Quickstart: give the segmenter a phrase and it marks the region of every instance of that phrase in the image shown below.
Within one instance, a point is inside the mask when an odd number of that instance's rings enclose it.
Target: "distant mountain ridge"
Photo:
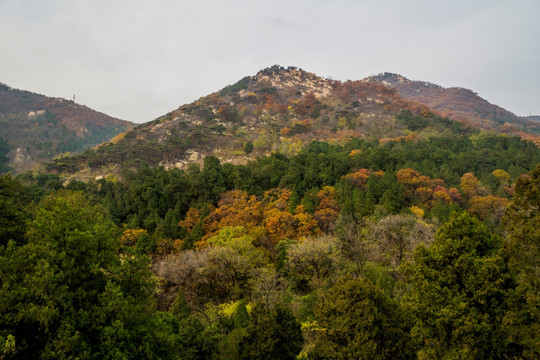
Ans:
[[[540,134],[540,124],[526,117],[521,117],[499,106],[490,103],[471,90],[457,87],[446,88],[438,85],[423,81],[414,81],[397,74],[389,73],[383,73],[366,79],[370,81],[376,81],[396,90],[400,96],[407,100],[417,102],[427,106],[433,111],[445,117],[468,124],[481,129],[505,131],[511,126],[518,130]]]
[[[131,128],[135,125],[128,121],[117,119],[66,99],[49,97],[42,95],[12,88],[5,84],[0,84],[0,136],[9,147],[8,158],[15,171],[19,172],[31,168],[42,161],[49,160],[63,153],[79,152],[87,148],[109,140],[119,133]]]

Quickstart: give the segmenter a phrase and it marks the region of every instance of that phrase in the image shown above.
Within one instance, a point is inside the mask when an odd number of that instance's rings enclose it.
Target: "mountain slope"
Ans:
[[[52,98],[30,92],[13,89],[6,85],[0,83],[0,137],[8,146],[7,152],[8,158],[16,172],[29,169],[36,164],[45,160],[49,160],[63,153],[70,152],[79,152],[87,148],[109,140],[117,134],[134,126],[131,122],[120,120],[67,100],[59,98]]]
[[[383,73],[376,76],[369,77],[368,80],[379,82],[390,88],[395,89],[400,96],[407,100],[423,104],[442,116],[471,125],[478,128],[486,130],[511,131],[525,131],[540,135],[540,123],[536,122],[531,118],[520,117],[496,105],[490,103],[471,90],[456,87],[446,88],[427,82],[410,80],[400,75],[389,73]]]
[[[532,119],[524,120],[501,108],[487,102],[467,89],[445,89],[429,83],[412,82],[398,75],[386,74],[357,81],[342,82],[322,78],[298,68],[274,66],[247,77],[219,91],[182,106],[161,117],[119,135],[110,142],[77,156],[59,159],[47,165],[49,171],[74,173],[85,169],[90,177],[100,171],[107,173],[116,167],[137,167],[144,163],[154,166],[184,168],[191,162],[202,163],[204,156],[216,156],[221,162],[237,164],[277,151],[286,155],[295,154],[306,144],[314,140],[323,140],[332,143],[342,143],[353,138],[382,142],[399,141],[416,141],[434,137],[466,135],[483,130],[520,136],[534,141],[536,136],[522,131],[539,124]]]
[[[463,130],[459,124],[435,117],[426,108],[404,100],[393,90],[375,81],[353,81],[341,82],[322,78],[297,68],[273,66],[223,89],[177,109],[156,120],[143,124],[119,136],[112,141],[77,157],[61,159],[49,165],[49,170],[74,172],[84,168],[97,169],[109,165],[138,166],[143,163],[182,168],[192,161],[202,162],[203,156],[214,155],[224,162],[245,163],[248,159],[278,151],[286,155],[294,154],[305,144],[314,140],[342,142],[352,138],[387,141],[428,137],[443,133]],[[414,133],[409,131],[407,122],[399,117],[403,110],[413,111],[410,116],[424,112],[426,123]]]

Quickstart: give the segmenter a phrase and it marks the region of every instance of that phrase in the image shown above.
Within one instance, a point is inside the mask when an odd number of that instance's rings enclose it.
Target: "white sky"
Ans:
[[[287,0],[195,0],[191,1],[153,0],[0,0],[0,81],[13,87],[43,94],[71,99],[75,93],[77,102],[116,117],[136,122],[148,121],[274,64],[296,66],[319,75],[341,80],[356,80],[385,71],[398,73],[410,79],[427,81],[448,87],[457,86],[471,89],[486,99],[519,115],[540,114],[540,0],[534,0]]]

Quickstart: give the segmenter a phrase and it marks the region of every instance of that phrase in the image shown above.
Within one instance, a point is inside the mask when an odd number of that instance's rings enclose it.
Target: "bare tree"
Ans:
[[[287,264],[292,274],[294,274],[307,282],[314,289],[320,288],[327,283],[333,283],[336,279],[342,264],[339,246],[337,238],[329,235],[321,235],[323,236],[303,238],[289,248],[287,254]]]

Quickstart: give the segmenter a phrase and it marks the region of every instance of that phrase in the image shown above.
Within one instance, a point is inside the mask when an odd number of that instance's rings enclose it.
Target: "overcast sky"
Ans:
[[[286,0],[243,1],[211,0],[182,1],[154,0],[141,1],[133,0],[0,0],[0,81],[13,87],[56,97],[72,98],[75,94],[77,102],[112,116],[136,122],[148,121],[274,64],[296,66],[321,76],[342,80],[356,80],[382,72],[395,72],[413,80],[424,80],[447,87],[458,86],[471,89],[486,99],[519,115],[540,114],[540,0],[407,0]]]

